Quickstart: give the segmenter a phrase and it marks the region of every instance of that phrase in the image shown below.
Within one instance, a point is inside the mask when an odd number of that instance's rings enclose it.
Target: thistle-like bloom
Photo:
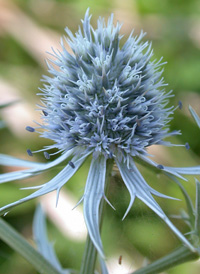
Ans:
[[[164,138],[180,133],[169,131],[169,126],[175,107],[168,107],[169,98],[173,96],[171,91],[165,92],[165,84],[162,77],[161,61],[151,61],[152,55],[151,44],[142,41],[144,36],[143,32],[138,36],[130,35],[126,42],[122,43],[119,24],[113,25],[113,14],[108,20],[107,24],[100,18],[96,29],[91,28],[89,12],[88,10],[82,23],[84,28],[80,28],[74,36],[66,27],[67,36],[66,41],[73,51],[72,55],[66,50],[63,40],[61,40],[62,51],[54,52],[55,60],[51,61],[58,67],[58,71],[48,63],[50,76],[44,77],[44,87],[41,94],[43,96],[41,109],[42,115],[42,122],[37,124],[35,128],[27,127],[28,132],[38,131],[42,137],[53,140],[54,144],[44,148],[46,158],[50,157],[50,151],[55,148],[62,154],[57,159],[48,163],[37,163],[29,161],[25,161],[7,156],[1,154],[0,163],[6,165],[16,165],[30,168],[23,171],[18,171],[1,175],[0,182],[5,182],[34,176],[61,163],[66,163],[65,167],[55,177],[45,184],[38,186],[39,189],[27,197],[6,206],[0,209],[2,213],[9,211],[14,206],[52,191],[56,190],[58,199],[60,189],[73,175],[88,157],[92,156],[90,168],[84,192],[81,200],[84,206],[84,215],[89,234],[100,255],[103,256],[103,250],[99,230],[99,207],[102,199],[108,201],[104,192],[107,161],[112,158],[117,165],[122,178],[130,194],[130,204],[124,216],[125,217],[133,204],[135,197],[139,198],[159,216],[189,248],[193,250],[192,246],[188,241],[174,226],[154,199],[151,194],[165,198],[171,198],[156,191],[148,185],[135,164],[135,160],[139,159],[167,174],[171,174],[184,179],[180,174],[199,173],[199,167],[191,169],[165,167],[154,162],[148,157],[147,148],[152,145],[172,145]],[[68,157],[72,158],[68,161]]]

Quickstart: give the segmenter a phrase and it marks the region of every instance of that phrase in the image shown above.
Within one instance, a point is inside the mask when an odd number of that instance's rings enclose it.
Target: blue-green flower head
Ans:
[[[68,53],[62,40],[62,52],[54,53],[58,70],[49,65],[49,71],[52,77],[44,77],[45,85],[43,90],[43,105],[42,110],[44,114],[42,118],[43,122],[41,125],[42,131],[41,135],[46,138],[51,139],[56,143],[51,147],[56,147],[61,151],[67,151],[74,148],[84,148],[85,152],[92,151],[94,158],[101,154],[108,158],[133,156],[146,153],[146,148],[153,144],[162,144],[164,138],[173,133],[168,133],[168,124],[173,113],[173,108],[167,108],[168,98],[172,97],[171,92],[166,93],[164,89],[165,84],[161,77],[160,62],[151,61],[152,54],[151,44],[142,41],[144,34],[135,37],[131,34],[122,46],[119,24],[113,25],[113,14],[108,20],[107,25],[104,19],[99,18],[97,28],[93,29],[90,23],[90,17],[87,10],[83,24],[83,29],[79,28],[78,32],[74,35],[66,27],[67,38],[65,38],[73,53]]]
[[[55,148],[62,154],[56,160],[45,163],[40,163],[25,161],[4,155],[0,155],[0,164],[23,166],[29,169],[17,171],[0,175],[0,183],[32,177],[62,163],[66,164],[64,168],[51,180],[37,187],[36,191],[28,196],[4,207],[0,208],[0,213],[5,213],[13,207],[22,203],[50,192],[56,190],[58,200],[60,188],[71,178],[90,155],[92,159],[82,199],[85,221],[91,238],[100,255],[104,257],[99,228],[99,210],[102,199],[108,201],[105,194],[106,173],[112,162],[116,164],[123,180],[130,194],[130,203],[124,217],[125,217],[131,208],[136,197],[140,199],[158,215],[190,249],[194,251],[193,247],[171,222],[151,194],[165,198],[171,198],[152,189],[146,182],[135,163],[136,158],[143,161],[158,171],[184,179],[183,174],[200,174],[200,168],[175,168],[164,166],[153,161],[148,157],[147,148],[154,144],[171,145],[163,139],[180,132],[169,132],[169,123],[173,115],[174,107],[168,107],[168,101],[173,93],[165,91],[165,84],[162,77],[161,61],[152,61],[151,43],[143,42],[143,31],[138,37],[131,34],[125,42],[121,40],[120,29],[120,24],[113,25],[113,15],[109,18],[107,23],[100,18],[95,30],[90,24],[89,10],[87,10],[82,26],[74,36],[70,30],[66,28],[67,38],[61,41],[62,50],[53,53],[54,58],[53,62],[57,67],[48,64],[50,76],[44,76],[44,86],[41,90],[42,100],[42,122],[34,128],[28,126],[27,130],[31,132],[37,131],[45,138],[53,140],[53,144],[44,148],[46,158],[49,159],[50,155],[47,151]],[[65,41],[72,48],[72,54],[65,49]],[[31,149],[27,152],[32,155]]]

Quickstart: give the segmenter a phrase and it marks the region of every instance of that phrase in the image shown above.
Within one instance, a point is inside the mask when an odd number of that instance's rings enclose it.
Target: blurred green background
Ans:
[[[44,140],[24,130],[27,125],[34,125],[33,120],[39,121],[39,114],[36,110],[35,105],[40,103],[40,99],[37,95],[38,87],[42,87],[40,80],[43,74],[47,74],[45,59],[49,57],[46,51],[51,52],[51,47],[59,48],[59,42],[66,25],[75,33],[88,6],[92,15],[92,23],[95,27],[98,16],[108,17],[113,12],[116,20],[123,22],[122,32],[126,38],[132,29],[135,29],[135,34],[139,34],[142,28],[147,34],[145,39],[153,41],[154,57],[159,59],[163,56],[163,62],[167,61],[163,75],[168,86],[167,90],[173,89],[175,96],[170,103],[177,105],[180,99],[183,104],[183,109],[175,111],[175,117],[171,124],[171,129],[178,129],[182,130],[182,135],[171,140],[178,144],[188,142],[191,150],[187,151],[184,147],[171,148],[155,147],[150,148],[150,153],[155,154],[155,159],[160,163],[175,166],[195,165],[200,163],[200,132],[188,112],[189,103],[200,113],[200,0],[127,0],[123,1],[115,0],[86,0],[0,0],[0,104],[14,100],[20,100],[16,104],[0,111],[1,118],[6,124],[6,128],[1,129],[0,138],[1,148],[0,152],[27,159],[26,149],[37,150],[48,144],[49,140]],[[174,235],[158,217],[140,201],[136,200],[129,214],[123,222],[121,220],[129,202],[129,195],[116,170],[110,186],[109,198],[116,211],[107,206],[102,234],[105,251],[108,257],[108,262],[110,273],[129,273],[147,262],[160,257],[177,247],[180,243]],[[84,231],[83,238],[72,237],[67,228],[63,225],[64,220],[71,224],[71,217],[57,219],[54,207],[55,199],[51,197],[39,199],[47,209],[49,237],[54,243],[57,254],[64,267],[79,269],[84,248]],[[2,242],[0,242],[0,274],[35,274],[35,270],[22,258]],[[4,218],[10,223],[32,243],[32,219],[37,201],[31,201],[13,210]],[[55,170],[36,179],[32,179],[5,184],[0,186],[0,207],[25,196],[32,191],[18,190],[21,187],[44,183],[59,171]],[[81,169],[63,188],[62,194],[72,201],[69,207],[73,207],[82,195],[89,165],[89,161]],[[142,173],[149,184],[157,190],[180,199],[184,198],[177,185],[167,179],[162,175],[157,176],[152,172],[141,167]],[[156,199],[168,216],[180,213],[181,208],[185,208],[185,201],[166,201],[162,199]],[[183,264],[165,273],[196,274],[200,272],[200,266],[199,262]],[[194,178],[183,184],[194,201],[195,189]],[[188,231],[188,227],[180,220],[173,220],[175,224],[183,233]],[[45,161],[42,153],[34,154],[34,160]],[[14,170],[8,168],[1,168],[2,172]],[[122,265],[117,261],[122,255]]]

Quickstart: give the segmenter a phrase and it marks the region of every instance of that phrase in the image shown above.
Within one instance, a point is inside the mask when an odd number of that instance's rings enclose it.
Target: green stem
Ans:
[[[200,257],[200,254],[198,249],[196,253],[192,252],[187,248],[183,246],[182,246],[171,253],[142,268],[132,273],[137,274],[154,274],[159,273],[173,267],[189,261],[196,260]]]
[[[87,238],[84,253],[81,266],[80,273],[81,274],[85,274],[94,273],[95,269],[97,255],[97,251],[90,238],[88,234]],[[113,160],[107,160],[106,174],[105,183],[105,195],[106,195],[108,191],[111,174],[113,166]],[[103,213],[105,209],[105,203],[104,199],[102,199],[99,210],[100,230],[101,230],[103,219]]]
[[[200,183],[197,179],[196,181],[196,206],[195,210],[196,208],[195,215],[195,229],[197,236],[198,234],[198,240],[200,237]],[[198,244],[199,246],[199,241]]]
[[[88,234],[87,238],[84,253],[82,260],[81,268],[80,270],[80,274],[83,274],[94,273],[96,261],[97,253],[96,249],[93,244]]]
[[[26,241],[18,232],[5,221],[1,218],[0,219],[0,239],[6,243],[17,252],[21,255],[39,272],[45,274],[61,274],[58,270],[54,268],[54,266],[49,263],[43,256]]]

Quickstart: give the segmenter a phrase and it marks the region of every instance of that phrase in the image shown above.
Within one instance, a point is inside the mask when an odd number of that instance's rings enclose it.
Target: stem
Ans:
[[[80,270],[80,274],[83,274],[94,273],[96,262],[97,255],[97,251],[93,243],[88,234],[87,237],[84,253],[82,260],[81,268]],[[110,160],[107,160],[106,172],[105,185],[105,195],[106,195],[108,191],[111,174],[113,166],[113,160],[109,159]],[[100,232],[101,230],[101,229],[103,221],[103,213],[105,209],[105,203],[104,199],[102,199],[100,205],[99,210]]]
[[[142,268],[132,273],[137,274],[154,274],[159,273],[166,270],[170,268],[189,261],[196,260],[200,257],[200,254],[198,249],[196,252],[193,252],[186,247],[182,246],[181,247],[177,249],[171,253]]]
[[[199,238],[200,236],[200,183],[197,179],[196,181],[196,205],[195,220],[195,229],[196,233],[198,236]],[[198,243],[199,245],[199,242]]]
[[[94,273],[95,265],[96,263],[97,251],[92,242],[88,234],[87,237],[84,253],[82,260],[81,268],[80,270],[80,274]]]
[[[1,218],[0,219],[0,239],[5,242],[12,248],[21,255],[30,263],[31,263],[34,268],[41,273],[46,274],[61,274],[58,270],[54,268],[54,266],[49,263],[43,256],[26,241],[17,231]]]

